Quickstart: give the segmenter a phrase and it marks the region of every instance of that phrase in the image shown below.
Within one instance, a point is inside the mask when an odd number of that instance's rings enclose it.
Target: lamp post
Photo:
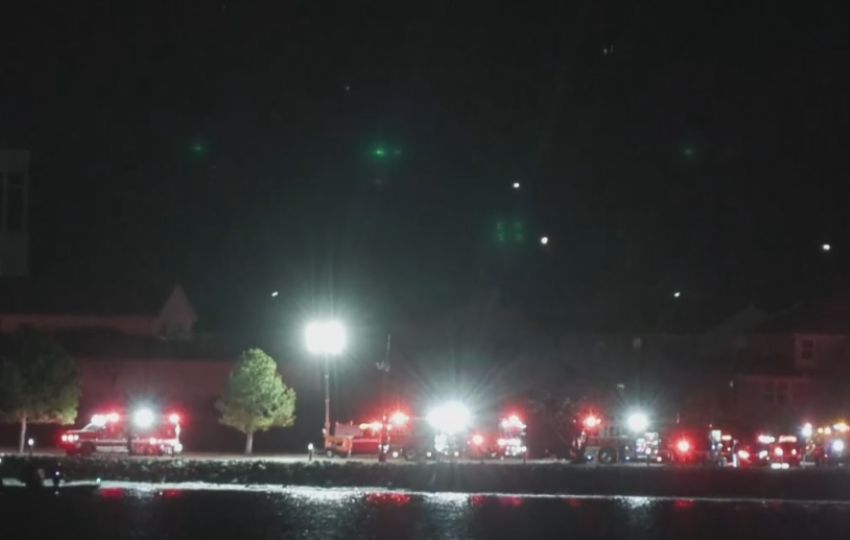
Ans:
[[[329,362],[332,357],[340,356],[346,345],[346,332],[344,326],[337,321],[329,320],[327,321],[315,321],[308,324],[305,330],[305,339],[307,350],[313,355],[322,359],[323,363],[323,370],[325,402],[324,435],[330,435],[330,403]]]

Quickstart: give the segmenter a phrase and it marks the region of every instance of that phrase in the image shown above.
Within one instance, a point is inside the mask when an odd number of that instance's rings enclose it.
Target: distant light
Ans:
[[[480,434],[474,434],[472,438],[472,441],[474,445],[479,446],[483,445],[484,441],[484,437]]]
[[[169,422],[173,424],[179,424],[180,422],[180,417],[177,413],[173,413],[169,415]]]
[[[271,293],[271,297],[275,298],[278,297],[279,293],[279,291],[274,291]]]
[[[775,437],[771,435],[765,434],[761,434],[757,437],[757,441],[761,444],[771,444],[775,442]]]
[[[673,297],[678,299],[679,298],[681,297],[681,291],[677,291],[679,290],[673,292]]]
[[[805,438],[810,438],[813,434],[813,428],[812,424],[807,422],[808,423],[803,424],[802,428],[801,429],[801,435]]]
[[[512,188],[516,190],[520,189],[521,185],[520,182],[516,181],[512,183]]]
[[[845,445],[843,441],[839,439],[835,439],[832,443],[831,447],[833,452],[836,453],[840,453],[844,451],[845,447]]]
[[[824,252],[829,252],[831,249],[831,244],[827,243],[823,243],[821,246],[821,250]]]
[[[680,439],[677,443],[677,449],[680,453],[684,454],[689,452],[691,448],[691,446],[690,442],[686,439]]]
[[[154,420],[154,414],[150,409],[146,408],[141,408],[135,412],[133,417],[133,421],[136,426],[140,428],[148,428],[153,424]]]
[[[747,460],[750,458],[750,454],[747,450],[743,449],[742,449],[738,451],[738,457],[743,460]]]
[[[376,157],[383,157],[387,154],[385,148],[381,147],[376,147],[372,154]]]
[[[633,411],[627,418],[627,426],[630,431],[634,433],[641,433],[646,431],[649,426],[649,418],[643,411]]]
[[[540,239],[540,244],[546,246],[544,245],[548,245],[549,241],[549,240],[548,236],[542,236]]]
[[[35,443],[34,439],[33,438],[29,438],[27,441],[27,443],[29,447],[33,447]]]
[[[454,401],[452,401],[431,409],[426,417],[427,422],[434,428],[446,433],[451,434],[459,432],[467,428],[471,421],[471,414],[468,408],[464,404]]]
[[[337,321],[326,321],[322,322],[313,322],[308,324],[306,328],[305,335],[306,345],[308,350],[311,354],[337,356],[345,349],[347,339],[345,329],[343,325]]]
[[[784,451],[782,447],[777,446],[777,447],[774,448],[774,454],[779,457],[783,456],[784,455]]]

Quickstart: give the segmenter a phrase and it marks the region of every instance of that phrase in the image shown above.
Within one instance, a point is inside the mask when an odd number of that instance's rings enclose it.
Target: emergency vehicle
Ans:
[[[736,453],[736,465],[741,468],[758,467],[769,467],[773,469],[787,469],[800,466],[803,457],[804,451],[796,435],[781,435],[777,436],[767,433],[763,433],[758,435],[753,443],[740,445]]]
[[[327,456],[332,457],[336,456],[349,457],[353,455],[365,455],[369,454],[378,455],[382,445],[384,452],[396,458],[400,456],[407,437],[406,429],[410,420],[407,414],[397,411],[390,415],[385,424],[377,420],[357,425],[351,423],[345,424],[335,423],[334,435],[324,435],[324,449]]]
[[[90,455],[94,453],[122,453],[152,455],[174,455],[182,452],[183,446],[180,440],[181,428],[181,417],[178,413],[159,414],[147,408],[139,408],[129,416],[115,411],[93,415],[90,423],[78,430],[67,430],[60,435],[60,447],[69,455]]]
[[[499,421],[499,436],[497,440],[496,455],[501,458],[521,458],[525,459],[527,456],[527,445],[526,430],[527,426],[517,414],[512,414],[504,418]]]
[[[572,448],[580,461],[590,461],[602,464],[611,464],[621,462],[635,462],[658,463],[664,461],[659,432],[649,430],[650,422],[646,414],[637,409],[626,414],[624,421],[606,421],[596,413],[587,413],[581,420],[581,430]]]
[[[850,427],[844,420],[828,425],[821,426],[815,429],[810,424],[806,424],[801,431],[803,436],[806,440],[805,451],[807,458],[819,466],[840,465],[847,465],[850,461]]]

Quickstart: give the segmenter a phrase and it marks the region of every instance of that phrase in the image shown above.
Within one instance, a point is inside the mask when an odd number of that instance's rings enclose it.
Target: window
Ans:
[[[805,338],[800,341],[800,357],[804,362],[809,363],[814,359],[814,351],[815,347],[814,340],[810,338]]]
[[[817,367],[817,349],[816,338],[809,336],[799,336],[796,338],[795,349],[795,366],[799,369],[813,369]]]
[[[762,396],[762,402],[772,404],[775,402],[775,386],[774,381],[766,380],[762,382],[761,386]]]
[[[789,402],[789,384],[786,382],[776,382],[776,403],[779,405],[787,405]]]
[[[6,230],[14,232],[22,231],[24,228],[24,183],[23,176],[19,174],[10,174],[7,176],[6,195],[6,212],[4,225]]]

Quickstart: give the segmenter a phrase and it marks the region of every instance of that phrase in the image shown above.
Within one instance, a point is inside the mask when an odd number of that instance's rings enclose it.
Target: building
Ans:
[[[142,403],[184,410],[194,428],[186,431],[187,447],[194,448],[221,447],[221,441],[233,436],[218,425],[214,404],[224,391],[238,351],[228,349],[219,342],[198,337],[195,328],[197,316],[188,295],[180,285],[146,289],[137,287],[73,286],[69,283],[53,285],[33,282],[26,278],[11,278],[0,281],[0,340],[9,340],[17,331],[35,329],[48,333],[61,344],[75,360],[80,376],[82,394],[78,417],[84,419],[105,407],[130,407]]]
[[[26,151],[0,149],[0,277],[9,276],[22,276],[28,274],[28,211],[29,155]]]

